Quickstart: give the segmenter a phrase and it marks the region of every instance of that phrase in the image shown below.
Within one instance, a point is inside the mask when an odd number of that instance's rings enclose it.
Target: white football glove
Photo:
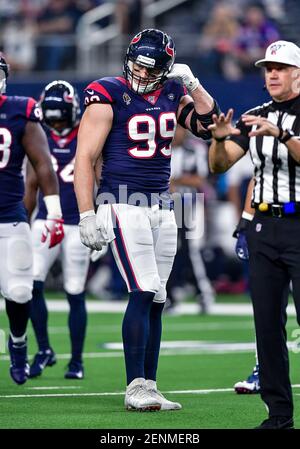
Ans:
[[[175,63],[172,68],[171,71],[165,76],[169,79],[177,79],[181,80],[182,84],[187,88],[188,92],[191,92],[195,90],[199,85],[200,84],[198,78],[195,78],[189,66],[185,64],[181,64]]]
[[[91,252],[90,256],[90,260],[93,262],[95,262],[106,255],[108,251],[108,245],[105,246],[104,245],[100,251],[94,250]]]
[[[106,244],[101,232],[97,229],[96,222],[96,214],[92,215],[86,216],[80,220],[79,224],[79,228],[81,241],[84,245],[94,250],[100,251],[102,248],[102,246]]]

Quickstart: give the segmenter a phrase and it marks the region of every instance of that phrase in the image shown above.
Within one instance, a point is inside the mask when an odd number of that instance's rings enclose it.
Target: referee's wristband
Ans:
[[[243,211],[242,214],[242,218],[243,218],[249,221],[252,221],[254,217],[254,215],[245,211]]]
[[[281,127],[278,127],[279,131],[279,134],[277,138],[280,142],[283,137],[284,131]]]

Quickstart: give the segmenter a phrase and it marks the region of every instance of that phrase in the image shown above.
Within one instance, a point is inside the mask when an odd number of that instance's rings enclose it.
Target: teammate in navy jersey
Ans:
[[[25,383],[29,373],[29,367],[27,359],[27,344],[26,331],[32,294],[33,278],[32,274],[33,264],[31,234],[23,201],[24,189],[24,183],[22,169],[25,156],[30,160],[36,175],[40,187],[44,195],[46,214],[46,219],[38,237],[43,247],[54,246],[62,240],[63,236],[62,216],[58,193],[59,189],[57,179],[52,167],[46,136],[40,124],[41,111],[34,99],[26,97],[4,95],[6,87],[6,80],[8,76],[8,66],[3,57],[0,57],[0,189],[1,193],[0,202],[0,245],[1,261],[0,280],[1,292],[5,299],[7,316],[9,320],[10,334],[8,344],[11,362],[10,373],[13,380],[19,384]]]
[[[61,203],[64,219],[65,237],[61,245],[49,249],[41,244],[38,237],[46,219],[46,213],[42,193],[39,194],[38,211],[32,226],[32,233],[34,249],[34,259],[33,266],[34,282],[33,297],[31,305],[31,319],[38,344],[39,351],[35,356],[30,369],[30,378],[39,376],[45,367],[54,365],[56,361],[55,353],[50,345],[47,327],[48,314],[44,294],[44,282],[49,271],[57,257],[61,255],[65,290],[70,309],[68,322],[71,341],[71,357],[65,377],[69,379],[82,379],[84,375],[82,358],[82,354],[87,322],[87,316],[85,304],[85,283],[88,271],[90,252],[81,242],[78,228],[79,214],[74,190],[73,179],[74,163],[80,114],[80,106],[77,92],[71,84],[65,81],[59,80],[50,83],[46,86],[41,96],[40,102],[54,169],[57,174],[59,182]],[[37,190],[38,186],[36,176],[31,166],[29,164],[27,177],[25,203],[31,216],[34,209]]]
[[[175,64],[175,48],[172,38],[160,30],[148,29],[137,34],[132,40],[128,48],[124,63],[124,77],[103,78],[93,82],[85,89],[85,110],[79,130],[74,174],[75,188],[80,214],[80,231],[82,243],[95,250],[111,242],[115,259],[129,291],[129,300],[123,321],[122,332],[127,379],[125,405],[126,409],[149,410],[177,410],[182,408],[179,403],[167,400],[157,389],[156,378],[162,327],[161,316],[166,298],[166,286],[176,251],[177,231],[169,188],[171,145],[177,121],[199,137],[209,138],[210,134],[206,128],[212,121],[212,114],[218,112],[218,106],[185,64]],[[98,208],[95,215],[93,199],[94,167],[100,156],[103,160],[101,179],[97,200]]]

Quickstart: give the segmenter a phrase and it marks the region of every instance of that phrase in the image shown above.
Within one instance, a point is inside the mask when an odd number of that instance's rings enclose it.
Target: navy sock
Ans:
[[[5,299],[7,316],[8,316],[10,329],[11,334],[15,337],[22,337],[26,332],[27,324],[29,319],[30,303],[31,301],[22,304],[9,300]]]
[[[146,349],[145,362],[145,378],[150,379],[156,381],[156,373],[157,371],[159,354],[161,338],[162,330],[162,319],[161,321],[162,312],[164,307],[164,303],[157,303],[153,302],[150,313],[150,327],[149,336]]]
[[[31,302],[30,312],[30,316],[35,335],[37,340],[38,346],[40,351],[43,351],[49,348],[50,346],[47,327],[48,321],[48,313],[45,299],[44,294],[44,282],[40,281],[34,281],[33,288],[33,296]]]
[[[151,292],[131,292],[129,295],[129,300],[123,321],[122,328],[123,345],[124,349],[127,380],[127,386],[134,378],[145,377],[144,367],[145,357],[145,352],[149,334],[149,316],[152,303],[155,294]]]
[[[85,303],[85,292],[74,295],[66,293],[68,301],[70,306],[70,310],[68,319],[69,333],[70,331],[71,346],[72,360],[82,363],[82,355],[85,336],[87,323],[87,315]]]

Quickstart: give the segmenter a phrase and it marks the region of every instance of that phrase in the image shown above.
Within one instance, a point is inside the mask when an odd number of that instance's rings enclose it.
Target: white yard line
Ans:
[[[210,341],[182,341],[162,341],[160,355],[163,356],[187,356],[199,354],[218,354],[237,353],[246,352],[246,353],[255,351],[255,342],[250,342],[238,343],[226,342],[222,343]],[[123,344],[120,342],[103,343],[103,348],[111,351],[103,352],[92,352],[83,354],[83,358],[87,359],[106,358],[116,358],[123,357]],[[69,353],[63,354],[56,354],[57,359],[67,360],[71,357]],[[295,341],[288,342],[289,350],[294,350],[298,349]],[[5,354],[6,355],[0,355],[0,361],[9,361],[9,355]],[[32,359],[33,355],[28,355],[29,359]]]
[[[0,395],[0,399],[3,398],[34,398],[57,397],[86,397],[91,396],[89,397],[108,396],[120,396],[125,394],[125,390],[121,392],[105,392],[83,393],[60,393],[38,394],[22,394],[16,395],[18,394],[6,395]],[[163,391],[162,394],[193,394],[197,395],[215,393],[232,392],[235,390],[232,388],[219,388],[215,389],[211,389],[191,390],[177,390]],[[291,386],[294,388],[298,388],[300,387],[299,383]],[[61,387],[62,390],[65,387]],[[297,392],[296,395],[300,395]]]
[[[210,313],[210,315],[224,315],[247,316],[253,316],[252,304],[250,303],[230,303],[214,304]],[[123,313],[125,310],[127,305],[127,301],[114,301],[89,300],[86,301],[88,313],[94,313],[98,312],[107,313]],[[190,314],[195,315],[199,314],[199,305],[195,303],[179,303],[174,312],[179,315],[184,314]],[[49,311],[62,312],[69,312],[69,306],[66,300],[47,300],[47,304]],[[294,305],[289,305],[287,310],[289,316],[296,316]],[[0,310],[4,310],[4,301],[0,301]]]
[[[53,390],[76,389],[80,389],[83,387],[79,386],[41,386],[39,387],[25,387],[26,389],[31,390]]]
[[[165,332],[175,331],[175,332],[198,331],[205,331],[228,330],[243,330],[254,329],[254,324],[253,320],[248,320],[250,321],[236,322],[236,321],[220,323],[216,322],[211,322],[207,323],[203,322],[195,323],[167,323],[163,324],[163,328]],[[93,325],[88,327],[89,334],[112,333],[121,333],[121,325],[116,325],[100,324],[97,326]],[[67,326],[50,326],[48,330],[50,334],[62,334],[70,332]],[[30,332],[33,333],[33,332],[30,328]]]

